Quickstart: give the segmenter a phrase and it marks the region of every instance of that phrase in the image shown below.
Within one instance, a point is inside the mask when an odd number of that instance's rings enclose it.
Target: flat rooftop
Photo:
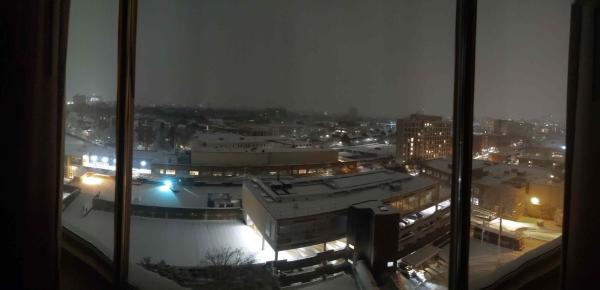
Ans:
[[[220,148],[210,147],[202,147],[193,149],[193,152],[197,152],[208,153],[212,152],[227,153],[231,152],[233,153],[238,152],[261,153],[286,152],[333,152],[336,150],[324,148],[302,147],[285,147],[281,147],[259,148],[254,149],[242,148],[236,148],[224,147]]]
[[[441,159],[436,159],[422,162],[424,165],[430,167],[439,171],[447,174],[451,174],[452,170],[451,166],[452,166],[452,158],[443,158]],[[472,170],[478,170],[493,165],[493,163],[481,160],[473,159],[472,162]]]
[[[562,181],[561,183],[562,176],[559,176],[551,170],[540,167],[531,167],[524,165],[495,164],[487,167],[484,170],[487,174],[483,177],[475,181],[479,184],[490,185],[497,185],[513,181],[515,182],[519,181],[540,184],[562,186]]]
[[[174,192],[162,184],[145,183],[140,185],[132,185],[132,196],[131,200],[132,204],[139,205],[178,208],[207,208],[209,196],[217,197],[227,195],[232,199],[241,199],[241,192],[242,188],[241,184],[225,185],[214,184],[192,185],[183,185],[178,192]],[[101,200],[114,201],[114,195],[115,183],[113,178],[97,174],[92,176],[97,181],[92,184],[79,181],[70,183],[69,185],[78,187],[85,193],[92,195],[99,194]]]
[[[275,178],[253,178],[244,184],[245,189],[254,194],[272,216],[277,219],[281,219],[312,215],[348,209],[352,204],[360,203],[371,200],[384,200],[393,197],[403,197],[437,184],[433,180],[426,177],[414,177],[406,174],[388,170],[378,170],[367,172],[327,177],[314,177],[279,180]]]
[[[286,140],[287,139],[277,136],[247,136],[230,133],[209,133],[205,134],[197,134],[193,137],[195,142],[199,143],[206,142],[209,146],[221,144],[240,143],[275,142]]]
[[[99,159],[105,156],[111,160],[115,158],[116,150],[114,146],[109,146],[99,145],[87,140],[69,134],[65,134],[65,139],[64,149],[65,155],[78,156],[80,157],[84,155],[97,155]],[[143,160],[147,162],[148,166],[153,163],[165,163],[176,162],[177,158],[173,153],[165,151],[145,151],[133,150],[133,156],[135,161],[139,161]]]

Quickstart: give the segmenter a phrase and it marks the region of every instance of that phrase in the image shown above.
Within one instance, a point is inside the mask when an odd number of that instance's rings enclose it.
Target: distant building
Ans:
[[[87,104],[87,96],[82,94],[77,94],[73,96],[73,104],[76,105],[80,105]]]
[[[534,131],[534,125],[530,123],[510,120],[505,120],[499,119],[493,121],[493,134],[497,135],[508,136],[512,138],[525,138],[533,135]]]
[[[229,133],[217,133],[213,134],[199,134],[195,136],[192,146],[192,151],[210,151],[214,150],[231,151],[259,151],[266,149],[281,147],[287,147],[289,144],[287,139],[281,138],[274,136],[246,136]]]
[[[263,149],[251,151],[233,150],[196,150],[192,147],[191,163],[194,165],[211,165],[234,166],[244,167],[257,166],[294,165],[333,163],[338,162],[338,152],[330,149],[308,148],[277,148]]]
[[[417,114],[412,114],[410,117],[397,120],[396,132],[397,138],[396,144],[397,152],[397,161],[402,162],[413,163],[417,161],[443,158],[451,155],[452,151],[452,129],[451,122],[443,119],[442,117]]]
[[[443,159],[438,159],[426,161],[420,163],[421,174],[425,175],[441,182],[443,185],[450,186],[452,179],[452,158],[445,158]],[[484,168],[492,165],[492,163],[480,160],[475,160],[475,158],[472,162],[472,179],[476,180],[484,176]]]
[[[550,169],[525,165],[496,164],[480,160],[473,160],[472,187],[472,199],[474,204],[483,208],[495,210],[501,207],[504,214],[516,216],[525,215],[536,217],[542,216],[547,219],[554,219],[556,214],[562,213],[564,183],[562,179],[562,174]],[[450,158],[441,159],[426,161],[421,164],[421,173],[437,180],[443,185],[450,186],[452,170],[452,162]]]
[[[104,100],[102,96],[93,95],[89,97],[85,95],[81,94],[77,94],[73,96],[73,103],[74,105],[93,104],[98,103],[102,103]]]
[[[300,146],[293,140],[271,136],[245,136],[233,134],[203,134],[196,137],[191,149],[191,164],[170,164],[160,163],[152,164],[152,173],[156,176],[189,177],[193,178],[200,177],[225,177],[242,176],[247,174],[256,175],[290,175],[294,176],[329,175],[340,173],[351,173],[356,171],[356,161],[340,162],[337,151],[330,149],[324,149]]]

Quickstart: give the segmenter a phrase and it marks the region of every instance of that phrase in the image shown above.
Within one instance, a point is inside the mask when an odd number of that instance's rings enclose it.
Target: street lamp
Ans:
[[[534,196],[535,197],[531,197],[530,201],[532,205],[540,205],[540,200],[539,198]]]
[[[542,221],[543,219],[543,215],[541,202],[539,198],[534,196],[535,197],[531,197],[530,201],[532,205],[539,206],[540,213],[539,217]]]

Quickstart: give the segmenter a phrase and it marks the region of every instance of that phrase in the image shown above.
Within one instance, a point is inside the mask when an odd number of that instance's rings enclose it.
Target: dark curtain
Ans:
[[[563,242],[562,289],[595,289],[600,287],[600,279],[598,263],[600,262],[600,247],[598,242],[600,238],[600,186],[598,182],[600,178],[600,0],[581,0],[572,5],[571,24],[567,116],[567,146],[565,196],[565,215]]]
[[[64,67],[66,47],[66,32],[68,1],[15,0],[0,3],[0,89],[2,125],[1,135],[2,145],[2,179],[0,194],[0,211],[1,235],[0,260],[3,265],[0,276],[0,289],[58,289],[60,246],[59,240],[62,187],[62,118],[64,95]]]

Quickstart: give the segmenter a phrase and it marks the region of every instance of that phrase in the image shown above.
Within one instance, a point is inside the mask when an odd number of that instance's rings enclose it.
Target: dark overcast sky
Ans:
[[[213,1],[191,0],[140,0],[138,22],[136,102],[148,104],[202,104],[212,106],[282,106],[294,109],[346,111],[353,106],[366,115],[399,117],[423,108],[427,113],[451,116],[453,82],[455,1],[448,0],[399,0],[391,1],[337,0],[277,0],[269,1],[225,0]],[[558,120],[564,120],[565,106],[570,0],[479,0],[476,90],[476,115],[511,118],[532,118],[552,113]],[[116,76],[117,0],[72,0],[68,54],[67,97],[77,93],[102,95],[109,100],[114,99]]]

